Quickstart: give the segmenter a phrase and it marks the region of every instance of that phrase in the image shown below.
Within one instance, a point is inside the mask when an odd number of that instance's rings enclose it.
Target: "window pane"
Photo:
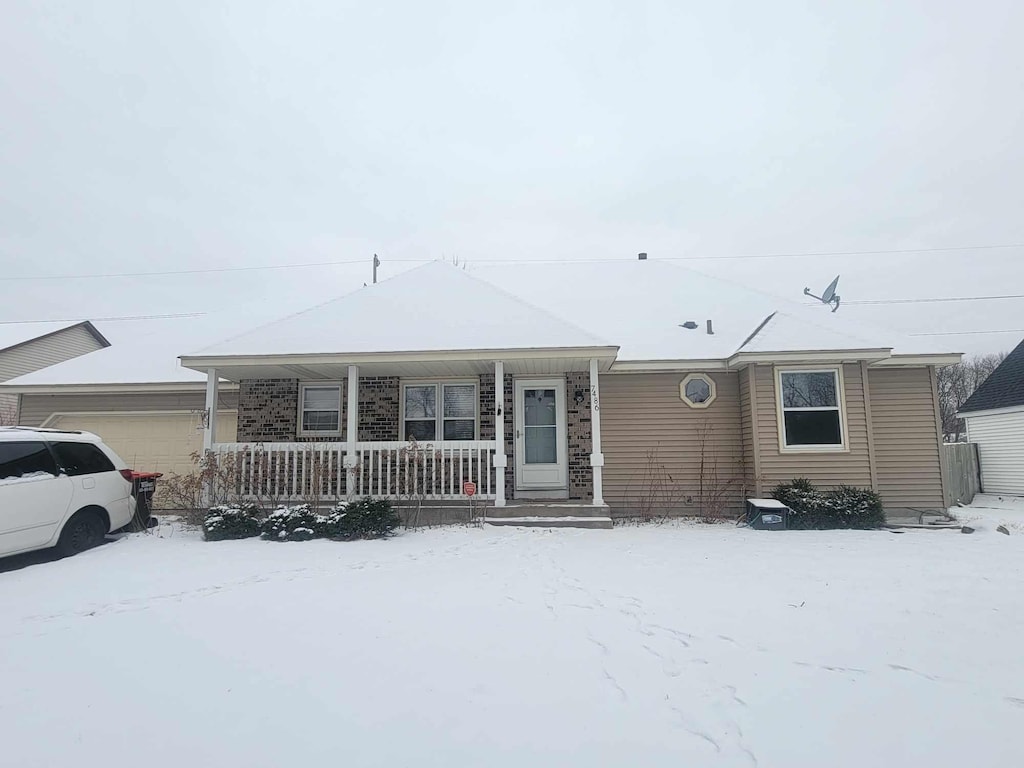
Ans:
[[[556,395],[554,389],[526,389],[523,394],[524,398],[524,425],[529,426],[550,426],[556,424]]]
[[[305,411],[303,414],[303,431],[328,431],[335,432],[339,430],[339,412],[335,410],[333,411]]]
[[[828,411],[787,411],[784,416],[786,435],[786,444],[790,446],[801,445],[841,445],[840,415],[837,409]]]
[[[428,421],[406,421],[405,426],[405,439],[410,440],[416,440],[420,442],[434,440],[436,423],[433,419]]]
[[[304,389],[304,395],[303,410],[320,411],[338,410],[340,402],[340,388],[336,387],[308,387]]]
[[[446,419],[444,422],[444,440],[473,440],[475,437],[475,419]]]
[[[836,389],[836,375],[831,372],[789,372],[781,374],[784,406],[788,408],[793,407],[834,407],[838,405]]]
[[[526,427],[524,436],[525,448],[525,464],[553,464],[557,462],[557,431],[555,425],[554,426]]]
[[[50,452],[42,442],[0,442],[0,480],[8,478],[16,478],[43,472],[56,475],[57,471]]]
[[[709,399],[711,390],[709,383],[702,379],[693,379],[686,384],[685,389],[686,397],[693,403],[704,403]]]
[[[445,417],[451,417],[474,418],[476,410],[476,385],[444,385],[443,390],[443,405]]]
[[[433,384],[423,386],[406,386],[405,391],[405,415],[407,419],[420,419],[436,417],[436,388]]]
[[[86,443],[55,443],[54,448],[58,461],[65,472],[71,476],[113,471],[114,467],[112,463],[100,449],[94,445]]]

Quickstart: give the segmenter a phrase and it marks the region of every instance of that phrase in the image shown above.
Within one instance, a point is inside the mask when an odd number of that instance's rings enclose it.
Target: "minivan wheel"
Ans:
[[[62,555],[70,556],[95,547],[102,543],[105,537],[104,522],[99,514],[87,510],[75,514],[66,524],[58,541],[57,548]]]

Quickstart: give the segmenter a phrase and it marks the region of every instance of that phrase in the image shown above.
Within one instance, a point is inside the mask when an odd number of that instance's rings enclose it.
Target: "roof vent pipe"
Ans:
[[[638,260],[642,261],[647,260],[648,256],[649,255],[645,252],[640,252],[638,255]]]
[[[713,325],[711,319],[708,319],[706,324],[707,332],[708,335],[714,335]]]

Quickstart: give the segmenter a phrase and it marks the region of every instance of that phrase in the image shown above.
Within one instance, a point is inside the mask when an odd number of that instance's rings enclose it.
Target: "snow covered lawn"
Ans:
[[[490,528],[422,531],[376,542],[275,544],[258,541],[206,543],[178,531],[169,539],[137,534],[71,559],[0,574],[0,746],[4,765],[113,767],[256,766],[822,766],[1012,766],[1024,764],[1024,535],[943,532],[758,532],[725,526],[680,526],[591,531]]]

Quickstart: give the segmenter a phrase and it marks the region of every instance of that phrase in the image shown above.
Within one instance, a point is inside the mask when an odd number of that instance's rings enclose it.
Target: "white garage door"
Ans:
[[[193,470],[190,453],[202,450],[202,435],[198,414],[182,413],[118,414],[91,414],[85,413],[61,415],[49,420],[45,426],[52,428],[89,431],[99,435],[133,470],[169,473],[185,473]],[[236,435],[237,413],[220,411],[218,415],[217,438],[219,442],[234,442]]]

